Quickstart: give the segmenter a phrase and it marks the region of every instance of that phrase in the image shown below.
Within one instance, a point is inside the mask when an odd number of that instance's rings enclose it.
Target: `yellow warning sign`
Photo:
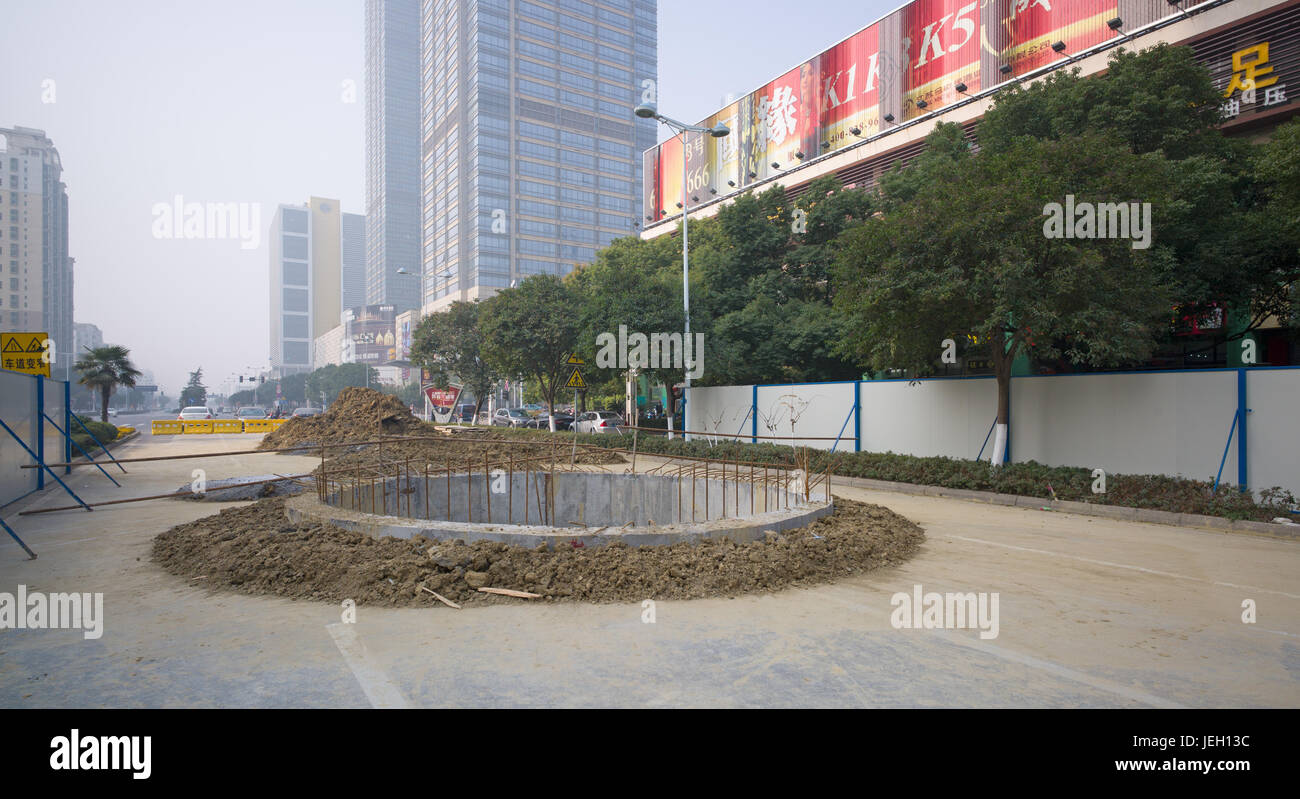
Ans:
[[[53,358],[52,342],[50,342],[51,352],[46,354],[46,343],[49,338],[46,332],[5,332],[0,334],[0,364],[4,369],[26,374],[50,377],[50,362]]]
[[[575,368],[565,386],[566,388],[581,389],[588,388],[578,368]]]
[[[585,361],[582,359],[575,353],[570,355],[565,364],[572,365],[584,365]]]

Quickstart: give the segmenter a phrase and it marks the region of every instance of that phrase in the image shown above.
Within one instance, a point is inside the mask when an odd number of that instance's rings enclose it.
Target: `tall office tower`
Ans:
[[[279,205],[270,230],[270,329],[271,363],[275,376],[280,377],[313,369],[313,341],[339,324],[347,276],[344,268],[346,251],[358,247],[348,228],[355,232],[356,221],[349,223],[347,218],[359,215],[341,213],[337,200],[314,197],[304,206]]]
[[[419,121],[420,103],[420,0],[366,0],[365,10],[366,170],[366,199],[367,237],[365,303],[370,304],[391,304],[400,310],[420,307],[420,220]]]
[[[342,247],[341,256],[342,290],[341,306],[345,309],[366,305],[366,216],[361,214],[343,213],[342,218]]]
[[[636,118],[631,111],[657,80],[657,13],[655,3],[644,0],[477,0],[424,0],[422,10],[422,161],[425,313],[439,311],[454,301],[488,297],[515,281],[537,273],[566,274],[615,238],[636,233],[641,178],[641,152],[656,142],[655,122]]]
[[[65,184],[61,180],[62,167],[58,151],[42,130],[19,127],[0,130],[0,254],[0,329],[24,332],[47,332],[56,346],[52,375],[63,378],[71,359],[75,359],[73,307],[73,260],[68,253],[68,198]]]

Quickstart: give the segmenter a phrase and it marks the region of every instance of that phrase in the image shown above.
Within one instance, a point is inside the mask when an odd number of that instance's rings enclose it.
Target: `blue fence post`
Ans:
[[[36,376],[36,405],[32,428],[34,432],[36,448],[36,455],[39,462],[44,463],[44,383],[41,377]],[[38,490],[42,490],[45,486],[44,473],[38,469]]]
[[[854,452],[860,452],[862,443],[861,401],[861,382],[855,379],[854,384],[854,421],[855,425],[854,448]]]
[[[757,384],[751,385],[751,444],[758,444],[757,433]]]
[[[64,395],[64,422],[63,426],[70,434],[65,437],[65,450],[64,463],[70,463],[72,459],[71,446],[72,441],[70,435],[71,428],[70,389],[70,380],[63,381]],[[69,466],[64,467],[65,474],[70,474],[73,467]]]
[[[1237,374],[1238,454],[1238,483],[1242,492],[1249,491],[1248,472],[1248,452],[1247,417],[1250,410],[1247,406],[1247,369],[1238,367]]]

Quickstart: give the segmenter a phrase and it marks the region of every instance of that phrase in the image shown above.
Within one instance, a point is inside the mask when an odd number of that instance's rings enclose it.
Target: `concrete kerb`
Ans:
[[[1083,515],[1157,524],[1208,529],[1220,532],[1243,532],[1287,540],[1300,540],[1300,524],[1292,525],[1276,523],[1226,519],[1221,517],[1092,503],[1012,495],[981,491],[904,483],[864,478],[837,476],[833,479],[836,486],[847,486],[910,494],[960,499],[1000,505],[1063,511]]]
[[[834,511],[831,501],[790,502],[791,507],[736,516],[734,504],[727,509],[732,515],[720,519],[721,480],[708,480],[713,492],[707,495],[701,478],[696,491],[701,516],[706,505],[711,509],[709,521],[659,524],[651,514],[672,518],[664,506],[677,497],[677,480],[666,476],[572,472],[557,473],[555,526],[522,524],[521,502],[515,501],[510,524],[504,518],[507,505],[504,495],[493,500],[493,523],[467,521],[458,497],[467,496],[464,474],[452,476],[453,513],[461,520],[445,520],[445,490],[435,478],[430,486],[431,518],[421,518],[424,502],[420,477],[409,484],[420,496],[406,506],[416,510],[415,516],[395,515],[398,477],[389,478],[387,514],[370,513],[321,501],[315,494],[303,494],[286,500],[285,515],[295,523],[323,522],[378,538],[388,536],[407,539],[419,536],[434,540],[494,541],[532,548],[542,545],[602,546],[619,540],[630,546],[660,546],[724,538],[739,543],[762,539],[766,533],[801,528]],[[480,482],[480,487],[473,489],[475,518],[481,519],[486,509],[481,498],[487,481],[481,475],[468,478]],[[728,482],[728,496],[732,504],[738,490],[743,507],[749,501],[748,486]],[[368,489],[356,507],[364,509],[372,499]],[[342,504],[352,506],[352,499],[345,490]],[[794,497],[771,500],[780,506]],[[569,522],[578,518],[585,523],[574,525]],[[617,525],[626,518],[628,526]]]

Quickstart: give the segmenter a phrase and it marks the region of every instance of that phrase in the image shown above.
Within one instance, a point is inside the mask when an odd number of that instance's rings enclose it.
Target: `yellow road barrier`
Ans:
[[[183,433],[188,434],[209,434],[213,432],[213,420],[208,419],[206,420],[182,420],[181,423],[183,427]]]
[[[151,423],[151,433],[155,435],[168,434],[180,434],[185,431],[181,422],[177,420],[153,420]]]
[[[241,433],[245,432],[245,422],[241,419],[218,419],[213,421],[213,433]]]

